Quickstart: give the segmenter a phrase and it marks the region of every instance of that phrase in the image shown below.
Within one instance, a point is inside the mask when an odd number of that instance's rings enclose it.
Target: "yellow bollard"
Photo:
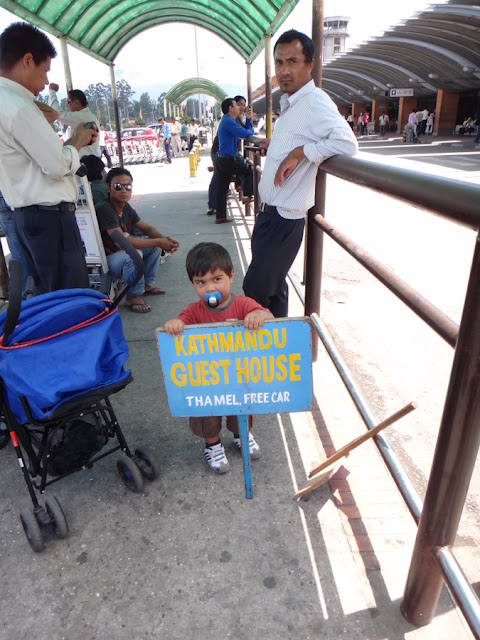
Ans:
[[[200,160],[200,150],[201,146],[197,139],[193,144],[194,150],[195,150],[196,158],[197,166]]]
[[[196,154],[192,149],[189,154],[189,159],[190,177],[195,177],[196,175],[196,169],[197,165],[196,158]]]

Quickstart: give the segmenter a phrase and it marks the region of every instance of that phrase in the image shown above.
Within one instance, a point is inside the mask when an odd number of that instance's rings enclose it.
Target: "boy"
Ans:
[[[189,252],[186,259],[186,267],[187,273],[199,297],[199,301],[189,304],[177,317],[166,322],[163,329],[171,335],[176,336],[181,334],[185,325],[219,322],[230,320],[243,320],[245,329],[250,331],[259,329],[265,320],[273,317],[272,313],[250,298],[231,294],[230,289],[234,275],[234,270],[230,255],[223,246],[209,242],[196,245]],[[222,416],[190,417],[190,426],[195,435],[205,438],[204,458],[212,470],[218,473],[225,473],[230,469],[220,437]],[[226,428],[234,434],[234,443],[239,450],[241,446],[238,430],[238,421],[236,416],[226,416]],[[260,457],[261,451],[253,436],[249,432],[249,450],[252,460]],[[252,417],[249,415],[249,427],[252,427]]]

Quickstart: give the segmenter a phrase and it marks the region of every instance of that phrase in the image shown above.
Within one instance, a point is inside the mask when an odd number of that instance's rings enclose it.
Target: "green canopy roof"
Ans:
[[[58,37],[66,35],[68,43],[86,52],[105,63],[112,62],[124,45],[144,30],[164,23],[181,22],[197,25],[213,32],[229,44],[246,60],[253,60],[263,48],[263,35],[274,33],[297,4],[298,0],[244,0],[240,3],[235,0],[17,0],[0,0],[0,5],[20,17]]]
[[[215,83],[203,78],[189,78],[178,83],[169,90],[164,98],[175,104],[181,104],[184,100],[190,96],[198,93],[204,95],[209,95],[215,98],[218,102],[222,102],[227,95],[223,89]]]

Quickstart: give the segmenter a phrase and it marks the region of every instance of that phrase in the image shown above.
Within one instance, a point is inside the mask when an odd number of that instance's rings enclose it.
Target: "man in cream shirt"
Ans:
[[[17,22],[6,28],[0,36],[0,170],[0,188],[7,203],[14,212],[15,230],[30,267],[38,294],[54,290],[89,286],[83,246],[75,218],[75,203],[77,199],[77,188],[74,176],[80,165],[78,150],[90,142],[96,133],[79,126],[71,140],[63,144],[34,103],[34,97],[40,93],[48,82],[47,74],[56,51],[49,39],[38,29],[27,23]]]

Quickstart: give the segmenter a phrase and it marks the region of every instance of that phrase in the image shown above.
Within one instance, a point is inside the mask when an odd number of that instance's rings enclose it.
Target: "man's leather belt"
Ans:
[[[267,213],[278,214],[277,208],[274,206],[269,205],[262,202],[259,207],[259,211],[261,211]]]
[[[66,202],[62,201],[57,205],[53,206],[45,205],[33,205],[22,207],[17,208],[27,211],[36,212],[40,210],[55,211],[59,211],[63,213],[70,212],[74,212],[76,207],[74,203]]]

